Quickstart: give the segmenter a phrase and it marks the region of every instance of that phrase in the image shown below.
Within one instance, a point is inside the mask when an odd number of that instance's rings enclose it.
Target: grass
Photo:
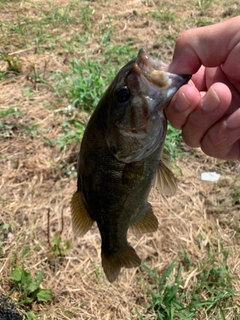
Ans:
[[[58,75],[59,80],[58,83],[57,94],[65,93],[68,97],[68,101],[72,101],[72,106],[77,108],[82,111],[91,112],[97,105],[100,98],[104,92],[108,84],[114,73],[114,70],[111,70],[111,74],[104,72],[104,70],[109,70],[109,64],[105,65],[99,61],[93,62],[87,59],[86,61],[80,62],[75,58],[71,63],[70,75],[62,74]]]
[[[25,116],[23,112],[19,110],[22,108],[20,107],[10,107],[10,108],[0,111],[0,136],[6,139],[11,139],[16,135],[20,136],[24,136],[26,134],[29,136],[34,137],[39,133],[39,129],[38,125],[34,123],[30,120],[24,121],[26,120],[22,121],[20,120]]]
[[[84,238],[78,239],[72,237],[69,202],[76,187],[76,162],[79,144],[88,120],[103,93],[119,69],[136,55],[140,47],[144,47],[154,56],[167,62],[171,60],[176,37],[185,28],[207,25],[237,14],[238,10],[234,1],[210,0],[173,2],[151,1],[126,2],[124,6],[118,1],[63,1],[49,2],[31,1],[25,2],[0,0],[0,95],[1,99],[0,116],[1,205],[0,226],[0,294],[14,302],[29,319],[117,319],[140,319],[239,320],[239,229],[239,167],[227,162],[223,164],[195,152],[189,157],[183,152],[181,133],[169,125],[165,148],[182,170],[178,179],[179,189],[177,195],[172,199],[153,194],[151,200],[159,222],[159,229],[156,233],[129,239],[144,262],[139,269],[123,270],[118,282],[110,286],[105,280],[100,262],[100,242],[98,232],[93,228]],[[219,170],[222,176],[226,177],[224,184],[215,185],[205,184],[198,179],[199,172],[210,169]],[[46,214],[51,208],[51,218]]]
[[[149,276],[151,284],[148,288],[149,303],[146,309],[146,314],[152,314],[155,320],[162,320],[167,319],[171,320],[176,319],[188,320],[193,319],[200,319],[202,315],[209,317],[209,319],[226,319],[230,308],[232,319],[237,319],[240,305],[235,304],[234,298],[239,296],[239,293],[234,292],[233,286],[234,278],[229,271],[227,260],[229,255],[229,251],[225,249],[220,245],[220,251],[216,252],[214,247],[209,247],[208,257],[199,261],[197,265],[193,264],[183,247],[183,258],[182,262],[173,261],[162,274],[156,270],[148,268],[145,264],[142,265],[143,272]],[[183,275],[185,271],[190,271],[193,279],[190,285],[186,285]],[[137,311],[137,313],[140,319],[146,319],[144,315]]]
[[[9,54],[4,53],[0,53],[0,57],[6,62],[8,66],[5,74],[13,73],[15,74],[19,74],[20,72],[20,68],[19,70],[20,64],[18,57],[11,57],[7,55]]]

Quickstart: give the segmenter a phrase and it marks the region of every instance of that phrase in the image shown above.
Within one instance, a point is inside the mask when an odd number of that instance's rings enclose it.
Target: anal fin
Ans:
[[[119,251],[109,256],[105,254],[103,248],[102,251],[102,264],[104,272],[109,282],[114,282],[117,278],[119,274],[121,267],[129,268],[136,267],[140,265],[141,261],[136,252],[130,245],[126,244],[124,247],[119,249]]]
[[[92,226],[94,222],[94,221],[90,216],[86,208],[85,201],[81,192],[77,191],[73,195],[71,202],[72,224],[74,233],[79,234],[77,235],[83,236]]]
[[[152,232],[156,231],[158,227],[158,221],[156,217],[153,213],[152,207],[148,202],[146,206],[146,207],[142,213],[139,217],[130,227],[130,228],[134,233],[141,234],[145,233]]]

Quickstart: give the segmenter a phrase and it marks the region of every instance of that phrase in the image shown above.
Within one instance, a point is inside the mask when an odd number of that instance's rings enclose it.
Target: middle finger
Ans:
[[[194,147],[199,147],[202,139],[207,130],[222,117],[228,108],[231,102],[231,93],[228,87],[221,83],[216,83],[211,86],[207,92],[201,99],[198,106],[189,116],[183,128],[182,135],[184,140],[189,146]]]

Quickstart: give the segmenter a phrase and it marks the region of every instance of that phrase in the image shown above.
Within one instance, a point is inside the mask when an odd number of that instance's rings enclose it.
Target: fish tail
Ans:
[[[122,267],[130,268],[139,266],[141,262],[141,261],[136,252],[130,245],[126,244],[127,245],[122,248],[121,248],[115,253],[111,255],[106,254],[103,249],[102,252],[102,263],[103,269],[109,282],[114,282],[117,278],[121,268]]]

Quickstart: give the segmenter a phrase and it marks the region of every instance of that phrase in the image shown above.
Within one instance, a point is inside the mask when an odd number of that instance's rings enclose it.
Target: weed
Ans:
[[[160,10],[154,11],[151,15],[153,16],[151,17],[161,22],[162,27],[166,27],[164,26],[168,25],[176,20],[176,15],[175,13],[171,11],[169,7],[164,7]]]
[[[175,160],[181,153],[181,155],[183,154],[181,145],[182,143],[182,139],[180,130],[178,130],[173,127],[169,124],[168,127],[165,143],[165,145],[164,147],[168,154],[169,153],[171,157],[171,158]]]
[[[68,145],[78,143],[79,141],[82,137],[84,132],[85,126],[85,124],[80,121],[76,119],[68,119],[62,124],[62,128],[64,132],[63,136],[62,134],[58,139],[50,139],[44,136],[44,140],[47,145],[58,146],[59,149],[62,150]]]
[[[9,227],[10,227],[8,223],[4,223],[0,225],[0,257],[3,256],[3,251],[2,249],[4,240],[8,237],[9,233]]]
[[[191,259],[184,248],[182,248],[183,256],[187,263],[183,265],[180,263],[177,267],[175,262],[171,263],[162,275],[156,270],[149,269],[146,265],[142,264],[142,270],[146,272],[150,278],[149,294],[151,301],[147,307],[148,312],[154,313],[156,320],[167,319],[194,319],[202,314],[208,315],[212,319],[226,319],[226,314],[230,307],[234,313],[238,314],[240,310],[240,306],[234,304],[234,297],[238,296],[234,291],[232,286],[233,278],[228,269],[227,262],[229,252],[223,248],[220,243],[220,251],[215,253],[212,247],[209,248],[209,254],[207,259],[199,261],[197,268],[193,264]],[[191,268],[196,269],[195,275],[196,279],[189,288],[184,288],[182,276],[185,267],[188,271]],[[139,311],[136,312],[140,315]]]
[[[28,127],[24,126],[16,121],[17,118],[18,120],[18,116],[20,116],[24,115],[23,113],[16,108],[15,107],[11,107],[6,110],[0,110],[0,119],[2,119],[0,122],[0,138],[1,136],[4,138],[10,138],[13,136],[13,132],[16,130],[22,129],[25,130],[30,129],[31,131],[31,127]]]
[[[19,24],[19,20],[18,18],[18,23],[3,22],[1,25],[1,28],[4,30],[5,29],[10,31],[11,32],[17,33],[18,35],[25,36],[25,31],[22,24]]]
[[[230,195],[232,199],[232,205],[239,205],[240,203],[240,190],[237,186],[233,186],[233,189],[232,187]]]
[[[18,110],[17,107],[11,107],[6,110],[4,110],[0,111],[0,119],[4,119],[0,122],[0,137],[7,138],[11,138],[13,137],[15,132],[24,132],[28,134],[29,136],[34,137],[39,133],[39,126],[31,122],[25,123],[21,123],[19,122],[19,118],[16,116],[22,116],[25,114],[24,113]]]
[[[53,238],[53,244],[49,246],[51,247],[49,248],[50,254],[51,254],[55,257],[60,256],[64,256],[66,253],[70,248],[70,242],[68,241],[64,244],[62,244],[62,242],[61,235],[59,233],[55,233],[54,237]]]
[[[221,247],[221,251],[216,253],[212,252],[212,248],[210,246],[209,251],[209,255],[207,260],[199,262],[199,272],[198,281],[195,288],[195,293],[204,292],[206,297],[211,300],[211,304],[208,308],[208,310],[215,307],[221,308],[220,303],[234,295],[234,291],[232,289],[232,284],[233,278],[231,274],[229,274],[227,262],[229,251],[225,250]],[[219,263],[216,258],[221,255],[223,255]]]
[[[119,65],[124,65],[126,62],[126,60],[130,60],[136,57],[136,50],[134,49],[129,45],[114,45],[116,46],[112,46],[106,49],[105,54],[106,60],[109,61],[109,60],[113,62],[113,63],[117,63]]]
[[[7,72],[0,71],[0,81],[4,79],[7,79],[8,77],[6,73]]]
[[[69,24],[75,22],[76,18],[71,17],[71,9],[72,9],[71,5],[69,5],[64,8],[62,7],[56,7],[52,9],[54,10],[44,11],[43,10],[44,17],[43,22],[47,23],[51,25],[62,24]]]
[[[32,99],[34,97],[34,93],[32,93],[31,88],[28,86],[22,86],[22,91],[26,97],[28,101],[29,100]]]
[[[37,84],[39,83],[44,84],[50,86],[50,85],[44,78],[43,79],[35,69],[34,72],[34,73],[28,76],[28,80],[32,82],[35,90],[37,90]]]
[[[205,11],[212,5],[213,1],[214,0],[197,0],[197,5],[199,8],[200,9],[204,11]]]
[[[110,44],[110,35],[112,34],[113,30],[113,28],[111,23],[111,19],[108,15],[108,23],[104,23],[101,27],[101,29],[99,37],[99,39],[101,35],[102,37],[100,41],[98,41],[101,46],[106,46]]]
[[[85,31],[90,31],[90,30],[92,27],[92,22],[90,18],[91,17],[93,13],[93,9],[90,7],[86,7],[81,10],[81,14],[79,15],[79,19],[80,18],[83,25],[84,32]]]
[[[44,271],[43,270],[39,272],[37,276],[32,280],[32,278],[31,274],[24,269],[23,269],[18,266],[17,265],[10,275],[9,278],[13,283],[13,287],[11,291],[12,292],[16,290],[18,291],[20,295],[18,304],[21,305],[27,305],[33,303],[34,301],[41,302],[47,302],[52,301],[52,295],[51,290],[45,289],[41,289],[40,286],[43,280]]]
[[[6,73],[6,74],[10,73],[19,74],[20,72],[20,61],[18,57],[12,57],[10,56],[6,53],[2,52],[2,54],[0,51],[0,58],[1,58],[7,63],[8,67]]]
[[[147,272],[154,284],[150,286],[150,293],[152,301],[147,307],[147,310],[155,313],[155,319],[163,320],[166,319],[190,319],[195,313],[191,311],[184,307],[184,303],[185,295],[181,291],[180,287],[182,283],[181,277],[182,273],[182,265],[180,264],[178,268],[176,276],[174,277],[173,273],[175,266],[175,262],[172,262],[166,270],[161,277],[155,270],[151,270],[144,265],[143,264],[143,269]]]
[[[0,121],[0,137],[2,137],[6,139],[10,139],[12,138],[16,135],[20,136],[20,133],[24,134],[25,133],[31,137],[36,137],[39,132],[39,126],[33,123],[27,123],[25,124],[17,123],[13,120],[8,120],[10,121]]]
[[[238,5],[237,4],[233,4],[235,5],[229,6],[227,7],[225,11],[224,11],[222,15],[224,18],[237,16],[240,15],[240,9]]]
[[[53,244],[51,244],[50,237],[50,209],[48,209],[47,217],[48,223],[48,228],[47,232],[48,236],[48,241],[50,256],[49,254],[50,260],[52,260],[59,256],[64,256],[66,252],[70,249],[70,243],[68,240],[63,246],[61,236],[64,226],[63,214],[63,210],[62,209],[61,216],[61,229],[60,231],[55,233],[53,239]]]
[[[76,129],[75,133],[73,133],[77,136],[78,140],[82,137],[85,128],[86,122],[85,124],[77,119],[68,119],[62,124],[62,128],[65,132],[69,132],[69,131],[72,127]],[[67,140],[66,141],[67,143]]]
[[[181,262],[186,269],[187,270],[191,269],[190,268],[193,264],[193,262],[191,258],[186,251],[184,247],[181,246],[182,256]]]
[[[14,116],[23,115],[23,113],[16,108],[12,107],[11,107],[6,110],[0,110],[0,118],[4,118]]]
[[[107,64],[105,65],[99,61],[92,61],[87,59],[85,62],[80,62],[76,59],[73,59],[71,66],[71,72],[70,76],[62,74],[58,75],[59,80],[56,92],[60,95],[63,91],[68,94],[68,99],[72,102],[72,106],[80,109],[86,111],[92,111],[97,105],[100,98],[101,97],[110,81],[107,79],[111,78],[111,81],[115,73],[116,69],[111,66]]]
[[[207,20],[202,19],[198,19],[196,22],[196,26],[199,27],[210,25],[212,24],[212,22]]]

